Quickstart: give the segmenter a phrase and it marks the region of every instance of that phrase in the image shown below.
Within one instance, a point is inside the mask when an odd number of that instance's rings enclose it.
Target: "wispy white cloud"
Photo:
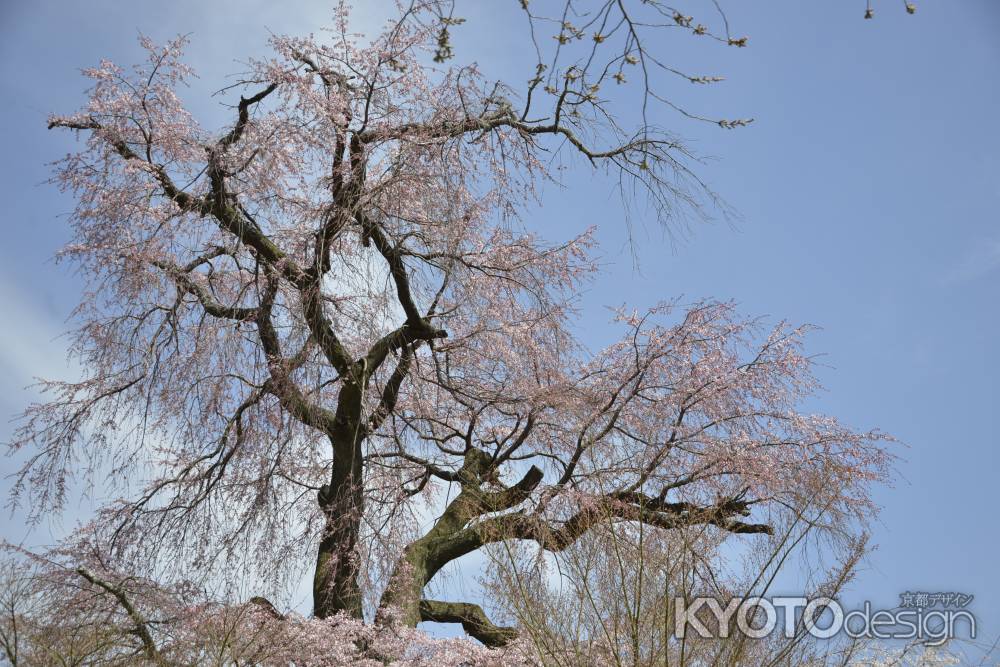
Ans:
[[[7,404],[19,404],[25,401],[24,387],[34,382],[36,377],[69,378],[74,371],[67,360],[66,340],[60,338],[66,327],[44,312],[32,299],[34,295],[20,287],[6,275],[0,273],[0,307],[4,320],[0,325],[0,367],[3,371],[0,381],[0,400]]]
[[[955,265],[944,277],[945,283],[952,285],[977,280],[984,277],[1000,268],[1000,239],[995,238],[986,240],[975,248],[969,251],[962,260]]]

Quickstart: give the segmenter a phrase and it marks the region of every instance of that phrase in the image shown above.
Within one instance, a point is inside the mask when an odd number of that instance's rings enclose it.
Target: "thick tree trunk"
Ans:
[[[463,530],[465,523],[482,512],[477,501],[477,494],[464,488],[444,511],[434,526],[426,535],[406,546],[391,576],[389,584],[380,601],[380,608],[392,607],[402,614],[401,622],[414,628],[421,620],[420,605],[423,589],[440,569],[450,561],[477,548],[479,544],[473,531]]]
[[[396,566],[380,602],[380,608],[394,608],[402,617],[398,619],[407,626],[414,627],[422,620],[420,605],[424,588],[445,564],[477,549],[482,543],[474,531],[462,530],[464,502],[459,502],[456,508],[454,501],[434,528],[426,535],[407,546]]]
[[[467,452],[460,476],[462,490],[446,508],[434,526],[428,533],[405,548],[380,602],[380,608],[393,607],[402,613],[402,622],[415,627],[422,619],[421,603],[423,590],[440,569],[450,562],[481,547],[486,543],[498,539],[502,535],[488,535],[476,528],[466,527],[469,522],[486,513],[509,509],[524,500],[542,479],[542,471],[533,466],[518,483],[501,491],[485,492],[481,487],[484,476],[490,472],[491,461],[486,454],[474,449]]]
[[[343,485],[336,487],[340,490],[327,492],[334,495],[330,498],[321,492],[320,503],[326,517],[325,530],[318,549],[313,585],[314,615],[322,619],[342,610],[359,619],[362,615],[362,602],[358,578],[359,570],[356,551],[360,529],[361,514],[363,507],[359,477],[343,479]]]
[[[356,548],[358,543],[364,506],[362,463],[362,446],[366,433],[361,422],[361,382],[347,382],[340,393],[334,432],[329,434],[334,453],[330,484],[322,488],[318,495],[318,502],[326,518],[324,534],[319,544],[313,586],[313,612],[316,617],[325,618],[343,610],[357,619],[363,616]]]
[[[384,593],[380,602],[380,616],[384,609],[391,608],[399,614],[398,620],[408,627],[415,627],[421,620],[419,606],[423,590],[429,579],[426,562],[428,553],[427,549],[418,543],[424,540],[418,540],[418,542],[407,546],[404,551],[391,576],[389,585]]]

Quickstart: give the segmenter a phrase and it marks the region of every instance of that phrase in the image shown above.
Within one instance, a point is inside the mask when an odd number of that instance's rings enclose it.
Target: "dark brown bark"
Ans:
[[[493,624],[479,605],[462,602],[448,602],[432,600],[421,600],[419,608],[420,612],[420,620],[424,621],[448,623],[460,623],[465,631],[471,636],[489,647],[502,647],[517,637],[518,633],[516,629]]]
[[[333,431],[329,435],[334,453],[330,482],[322,487],[318,495],[318,502],[325,516],[325,530],[318,548],[313,587],[314,615],[322,619],[342,611],[356,618],[362,618],[362,601],[358,578],[359,570],[356,553],[364,507],[362,464],[363,460],[362,445],[367,432],[361,421],[363,387],[366,380],[363,368],[357,368],[345,381],[340,393]]]

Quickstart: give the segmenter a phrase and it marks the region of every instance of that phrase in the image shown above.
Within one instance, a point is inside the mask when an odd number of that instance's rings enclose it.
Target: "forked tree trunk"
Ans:
[[[472,449],[467,452],[458,477],[463,489],[447,506],[433,527],[422,537],[409,544],[403,551],[380,602],[380,608],[393,607],[402,613],[402,622],[412,627],[422,620],[427,620],[421,610],[422,594],[425,587],[442,567],[459,558],[503,536],[489,534],[475,527],[468,527],[469,522],[487,513],[509,509],[522,502],[541,481],[543,471],[533,466],[518,483],[501,491],[483,492],[481,484],[491,468],[491,459],[480,450]]]

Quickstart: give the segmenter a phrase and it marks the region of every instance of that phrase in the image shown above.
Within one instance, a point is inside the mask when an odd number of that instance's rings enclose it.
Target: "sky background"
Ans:
[[[596,223],[607,271],[582,299],[586,342],[603,346],[608,306],[626,301],[640,308],[671,297],[734,299],[743,313],[818,325],[808,350],[824,354],[820,376],[827,390],[812,406],[860,428],[880,427],[903,441],[898,484],[876,491],[883,511],[873,530],[877,548],[848,597],[891,608],[904,590],[972,592],[982,640],[1000,636],[1000,585],[996,510],[1000,406],[1000,356],[998,352],[1000,265],[1000,133],[996,130],[1000,95],[1000,4],[993,0],[922,0],[912,17],[897,2],[877,2],[875,21],[862,21],[864,0],[723,2],[734,34],[751,36],[748,49],[730,49],[671,34],[677,62],[698,73],[726,76],[722,85],[677,89],[690,110],[714,116],[756,118],[751,127],[730,132],[658,111],[657,122],[683,136],[708,161],[698,172],[739,214],[739,219],[695,226],[680,238],[670,236],[640,214],[633,223],[634,254],[627,242],[620,199],[583,170],[544,192],[542,207],[528,212],[527,225],[556,241]],[[72,134],[44,130],[48,113],[73,111],[83,103],[86,84],[77,71],[105,57],[126,65],[143,58],[135,39],[139,30],[158,41],[191,32],[189,59],[201,77],[186,97],[203,126],[222,127],[231,117],[209,94],[230,82],[225,75],[241,70],[239,59],[265,54],[268,32],[303,34],[318,29],[331,14],[328,3],[315,1],[36,2],[0,0],[0,226],[0,440],[10,437],[8,418],[23,410],[33,395],[24,389],[35,376],[64,377],[71,373],[59,335],[81,291],[69,267],[52,263],[52,255],[68,238],[65,218],[73,202],[46,183],[48,163],[74,148]],[[471,1],[457,13],[470,19],[453,36],[459,59],[475,58],[488,76],[528,79],[489,1]],[[28,533],[17,516],[2,516],[0,536],[38,544],[63,530],[58,523]],[[357,18],[361,29],[372,26],[374,10],[365,5]]]

